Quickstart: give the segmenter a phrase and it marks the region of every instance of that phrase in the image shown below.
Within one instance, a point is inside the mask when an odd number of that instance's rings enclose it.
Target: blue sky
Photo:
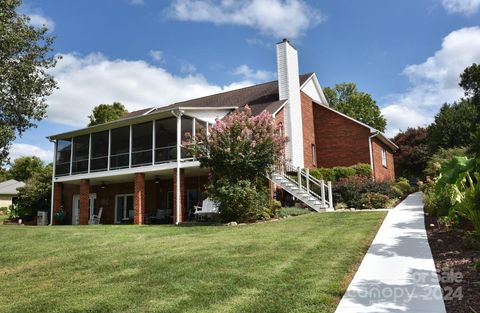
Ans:
[[[400,129],[428,124],[441,105],[463,96],[457,81],[462,69],[474,62],[480,63],[480,0],[376,0],[362,1],[250,0],[246,1],[184,0],[165,1],[143,0],[91,0],[75,1],[53,0],[25,0],[20,11],[31,16],[33,25],[46,24],[57,38],[54,49],[63,58],[52,72],[59,83],[59,89],[49,99],[48,117],[15,141],[12,150],[12,157],[35,154],[50,162],[52,146],[45,136],[85,126],[91,109],[97,104],[121,101],[130,110],[153,106],[162,106],[174,102],[275,79],[275,43],[287,36],[299,51],[300,72],[316,72],[323,87],[342,82],[355,82],[361,90],[372,94],[389,122],[387,134],[392,135]]]

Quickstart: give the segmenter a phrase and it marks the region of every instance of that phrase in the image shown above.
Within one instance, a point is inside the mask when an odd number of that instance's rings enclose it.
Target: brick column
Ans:
[[[55,182],[53,188],[53,210],[52,214],[55,215],[55,213],[62,211],[63,207],[62,203],[63,190],[63,183]],[[57,223],[53,217],[52,218],[52,222],[53,224],[57,224]]]
[[[144,224],[145,204],[145,173],[135,173],[134,176],[134,224]]]
[[[89,202],[90,186],[89,179],[81,179],[80,182],[80,201],[79,214],[80,224],[82,225],[86,225],[88,224],[89,216]]]
[[[180,188],[180,206],[181,207],[177,208],[177,171],[175,168],[173,171],[173,195],[174,195],[173,199],[174,203],[173,210],[173,222],[174,224],[183,222],[184,212],[184,191],[185,193],[184,186],[184,169],[180,169],[180,178],[179,182]],[[180,210],[180,217],[177,222],[177,211]]]

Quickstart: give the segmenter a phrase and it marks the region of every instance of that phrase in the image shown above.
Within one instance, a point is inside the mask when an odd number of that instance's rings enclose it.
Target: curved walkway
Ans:
[[[373,313],[392,312],[411,312],[446,313],[442,295],[424,225],[423,203],[420,192],[410,195],[401,203],[389,212],[378,232],[346,292],[337,308],[336,313],[356,313],[369,312]]]

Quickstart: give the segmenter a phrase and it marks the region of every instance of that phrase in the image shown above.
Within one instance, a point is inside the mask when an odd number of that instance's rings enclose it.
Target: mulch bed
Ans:
[[[463,313],[467,312],[472,313],[480,313],[480,271],[475,270],[475,263],[480,261],[480,250],[466,248],[463,242],[464,230],[456,229],[448,231],[437,223],[437,218],[432,216],[425,216],[425,225],[436,268],[444,295],[445,305],[448,313]]]

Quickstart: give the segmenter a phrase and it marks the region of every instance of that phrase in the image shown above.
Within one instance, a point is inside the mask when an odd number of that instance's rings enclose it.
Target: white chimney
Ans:
[[[277,65],[279,92],[279,100],[288,100],[284,110],[284,127],[285,133],[289,140],[286,146],[286,158],[290,160],[293,165],[303,167],[304,163],[303,136],[301,104],[299,79],[298,55],[296,50],[287,39],[285,39],[276,45],[277,59]]]

